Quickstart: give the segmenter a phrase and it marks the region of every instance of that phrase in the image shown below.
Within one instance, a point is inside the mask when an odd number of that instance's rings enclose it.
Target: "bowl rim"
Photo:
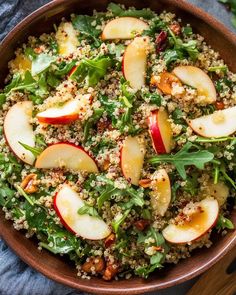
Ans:
[[[76,283],[65,277],[50,271],[44,267],[43,263],[39,263],[32,257],[26,255],[21,251],[20,247],[17,247],[12,236],[7,234],[8,230],[3,226],[1,226],[1,233],[0,235],[3,239],[24,262],[50,279],[67,286],[82,291],[99,294],[137,294],[154,291],[170,287],[172,287],[191,279],[201,274],[216,263],[234,247],[236,246],[236,230],[230,241],[229,240],[214,257],[206,263],[202,263],[197,269],[191,270],[183,275],[169,281],[162,283],[155,283],[155,281],[150,284],[148,284],[136,287],[122,287],[122,283],[119,288],[113,289],[112,284],[104,286],[98,286],[94,287],[87,284]],[[192,14],[206,22],[211,23],[211,27],[220,32],[227,39],[236,46],[236,35],[223,24],[205,11],[198,7],[184,0],[166,0],[167,5],[172,3],[177,7]],[[18,31],[26,27],[34,18],[43,14],[53,8],[58,7],[62,4],[70,0],[52,0],[31,13],[18,23],[5,37],[0,44],[0,50],[12,41]]]

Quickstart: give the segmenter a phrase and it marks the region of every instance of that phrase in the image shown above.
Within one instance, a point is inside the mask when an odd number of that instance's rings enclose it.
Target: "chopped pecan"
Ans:
[[[114,233],[112,233],[106,238],[104,243],[106,248],[110,247],[115,241],[116,239],[116,237]]]
[[[97,273],[102,273],[105,267],[105,263],[103,258],[99,257],[89,257],[87,261],[82,265],[82,270],[87,273],[92,273],[94,270]]]
[[[134,226],[140,231],[143,231],[150,223],[150,221],[146,219],[141,219],[139,220],[134,222]]]
[[[144,188],[146,188],[150,187],[152,181],[150,180],[152,179],[142,179],[140,180],[139,181],[139,185]]]
[[[38,191],[37,182],[36,184],[37,176],[37,175],[33,173],[32,173],[28,175],[27,175],[23,180],[21,184],[21,188],[27,193],[30,194],[34,193]]]
[[[225,107],[224,103],[221,101],[216,101],[215,104],[216,109],[219,110],[223,110]]]
[[[104,171],[108,170],[108,169],[110,166],[110,161],[107,159],[105,159],[103,163],[103,168],[102,166],[103,170]]]
[[[179,35],[181,31],[181,25],[180,27],[179,23],[175,23],[169,26],[169,27],[172,32],[176,35]]]
[[[162,251],[162,247],[160,246],[152,246],[155,251]]]
[[[114,278],[118,271],[119,266],[118,265],[118,264],[114,262],[115,263],[108,262],[106,266],[106,267],[103,277],[104,280],[109,281]]]

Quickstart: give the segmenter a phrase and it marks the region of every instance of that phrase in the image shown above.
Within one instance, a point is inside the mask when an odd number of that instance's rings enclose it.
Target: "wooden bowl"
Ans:
[[[1,235],[8,245],[28,264],[51,279],[76,289],[94,293],[105,294],[137,294],[169,287],[180,283],[190,279],[200,274],[206,270],[226,254],[232,247],[236,245],[236,231],[230,231],[226,236],[222,237],[217,236],[213,237],[215,243],[208,249],[204,248],[194,252],[192,257],[182,261],[178,264],[174,266],[169,266],[151,276],[147,281],[139,278],[133,278],[129,280],[106,282],[98,278],[93,278],[89,281],[80,279],[76,275],[75,267],[67,260],[43,250],[43,252],[38,251],[36,241],[32,239],[27,239],[22,231],[18,232],[13,229],[11,221],[5,220],[4,214],[0,209],[0,231]],[[52,24],[59,22],[63,16],[69,16],[70,13],[91,14],[93,9],[101,10],[105,10],[109,2],[105,0],[56,0],[44,6],[33,13],[16,26],[5,39],[0,46],[0,81],[3,81],[8,72],[7,65],[8,61],[12,59],[14,55],[14,51],[22,42],[26,41],[29,35],[38,35],[45,32],[49,32],[53,30]],[[181,0],[148,0],[144,1],[134,0],[126,0],[114,1],[113,2],[125,3],[128,6],[134,6],[138,8],[149,7],[156,11],[167,10],[175,13],[186,23],[190,23],[195,31],[203,35],[207,41],[215,50],[219,51],[222,57],[227,63],[232,71],[236,71],[236,38],[234,34],[229,32],[223,25],[201,10]],[[232,219],[236,225],[236,212],[232,212]]]

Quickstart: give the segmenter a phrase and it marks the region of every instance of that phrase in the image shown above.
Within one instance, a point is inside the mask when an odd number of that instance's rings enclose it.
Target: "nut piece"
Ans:
[[[87,261],[82,265],[82,270],[87,273],[91,273],[93,272],[100,273],[104,270],[105,266],[105,263],[103,258],[99,257],[89,257]]]
[[[116,239],[116,237],[114,233],[112,233],[106,238],[104,243],[106,248],[110,247],[115,241]]]
[[[223,110],[225,107],[224,102],[220,101],[216,101],[215,104],[216,109],[219,110]]]
[[[21,188],[27,193],[30,194],[34,193],[38,191],[37,182],[36,184],[37,176],[37,175],[33,173],[32,173],[28,175],[27,175],[23,180],[21,184]]]
[[[140,231],[143,231],[150,223],[150,221],[146,219],[142,219],[138,220],[139,221],[134,222],[134,226]]]
[[[151,179],[142,179],[140,180],[139,181],[139,185],[144,188],[147,188],[151,186]]]
[[[182,84],[181,82],[174,74],[167,72],[162,72],[158,78],[154,76],[151,79],[151,83],[153,86],[157,86],[164,94],[171,95],[172,93],[173,88],[173,84],[178,84],[181,88]]]
[[[106,267],[103,277],[104,280],[109,281],[113,278],[114,278],[118,271],[118,267],[119,267],[117,263],[112,263],[108,262],[106,266]]]
[[[169,27],[170,29],[175,35],[179,35],[181,31],[181,27],[180,27],[179,23],[173,23],[175,24],[171,24]]]

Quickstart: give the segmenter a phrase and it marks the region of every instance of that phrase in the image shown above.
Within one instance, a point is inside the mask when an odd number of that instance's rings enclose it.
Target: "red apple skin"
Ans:
[[[56,212],[56,213],[60,219],[61,222],[65,228],[73,234],[76,235],[76,232],[73,231],[64,220],[60,213],[60,211],[57,206],[57,200],[58,192],[57,192],[54,197],[53,202],[54,208]]]
[[[70,71],[68,75],[70,78],[71,76],[76,70],[78,66],[73,66],[73,67]]]
[[[66,125],[70,124],[75,121],[79,119],[79,115],[75,113],[76,114],[71,114],[66,116],[56,117],[55,118],[49,117],[37,117],[37,118],[40,123],[44,123],[54,125]]]
[[[162,138],[160,128],[159,130],[157,119],[158,121],[158,110],[155,110],[151,112],[151,114],[148,119],[149,132],[152,140],[153,147],[156,152],[160,154],[164,154],[167,153]]]

